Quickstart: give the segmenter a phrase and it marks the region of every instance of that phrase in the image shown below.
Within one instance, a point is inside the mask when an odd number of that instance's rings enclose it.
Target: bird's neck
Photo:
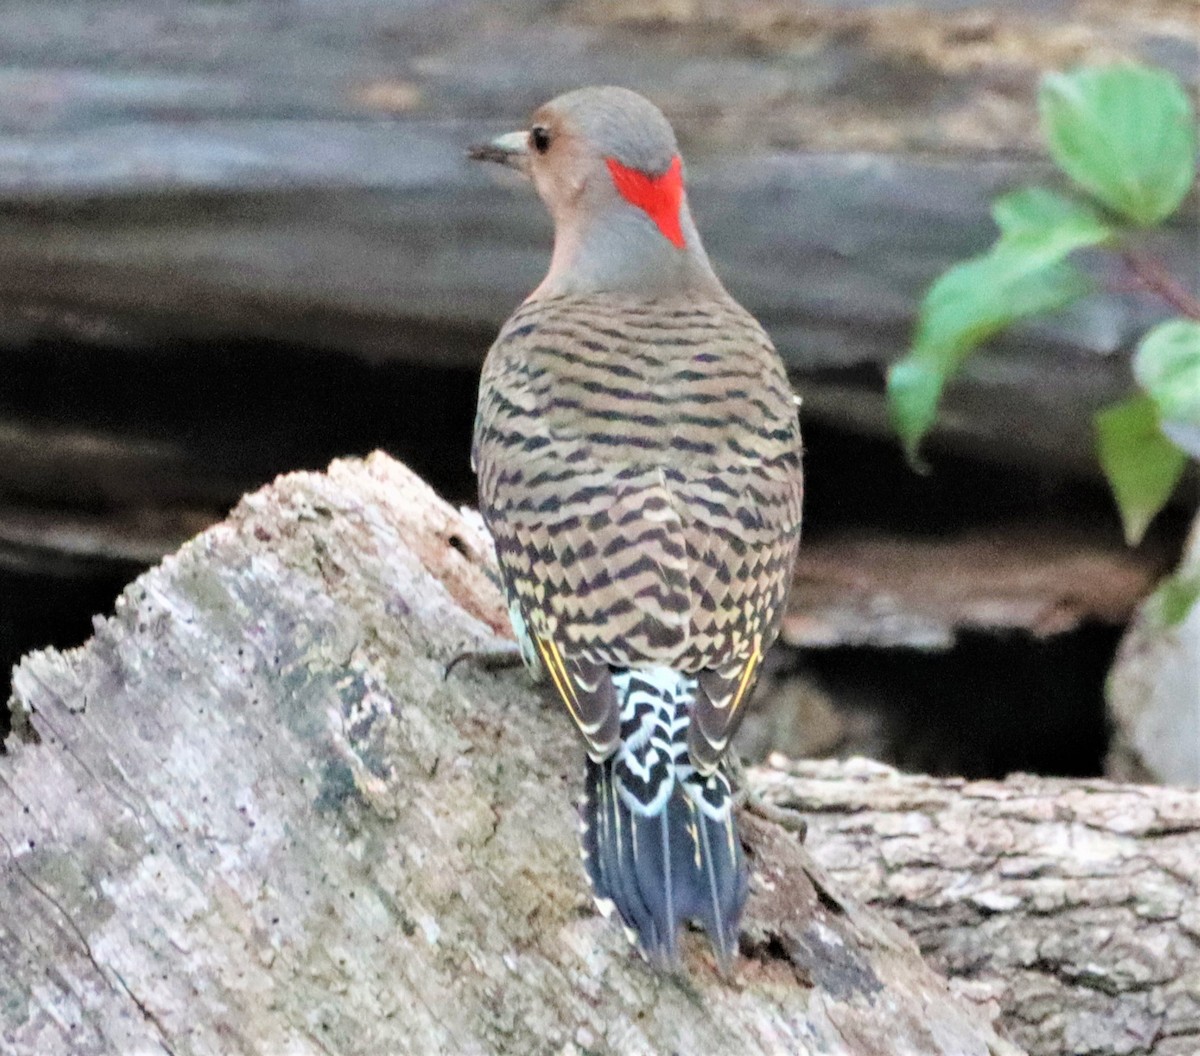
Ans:
[[[592,217],[557,219],[554,248],[548,273],[532,296],[604,292],[635,293],[649,297],[687,294],[712,295],[722,290],[703,247],[685,202],[679,219],[685,245],[677,247],[639,210],[623,203]]]

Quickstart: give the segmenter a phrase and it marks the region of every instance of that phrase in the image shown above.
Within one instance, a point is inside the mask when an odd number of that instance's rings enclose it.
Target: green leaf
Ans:
[[[1135,355],[1133,365],[1135,377],[1154,402],[1165,433],[1193,456],[1200,457],[1200,322],[1179,319],[1160,324],[1144,336]]]
[[[1004,195],[993,203],[992,215],[1002,233],[998,249],[1024,252],[1032,267],[1035,260],[1045,266],[1058,262],[1074,250],[1113,241],[1118,233],[1089,205],[1044,188],[1032,187]]]
[[[989,254],[960,263],[943,274],[927,292],[921,307],[910,353],[890,367],[888,378],[889,415],[902,439],[910,462],[916,465],[919,444],[935,420],[943,384],[957,372],[973,347],[1020,318],[1058,309],[1091,291],[1089,280],[1065,263],[1047,263],[1047,254],[1028,252],[1020,245],[999,242]]]
[[[1104,409],[1095,416],[1098,455],[1121,512],[1127,543],[1135,546],[1142,538],[1150,522],[1168,500],[1185,467],[1187,457],[1162,434],[1155,405],[1148,396],[1137,396]]]
[[[1001,329],[1022,318],[1057,309],[1090,291],[1088,279],[1064,263],[1047,266],[1040,260],[1017,250],[999,245],[988,255],[957,264],[932,285],[922,304],[912,351],[916,357],[958,368],[965,353]]]
[[[1179,80],[1167,71],[1132,65],[1116,65],[1045,76],[1038,98],[1043,135],[1056,162],[1074,181],[1108,207],[1137,224],[1150,225],[1160,222],[1177,209],[1195,179],[1197,138],[1190,100]]]
[[[887,383],[891,424],[903,442],[907,459],[914,468],[924,470],[925,466],[919,459],[919,444],[936,419],[944,378],[943,373],[935,367],[909,356],[891,365]]]
[[[1164,580],[1155,591],[1153,597],[1159,617],[1166,628],[1176,627],[1184,621],[1200,597],[1200,577],[1179,573]]]

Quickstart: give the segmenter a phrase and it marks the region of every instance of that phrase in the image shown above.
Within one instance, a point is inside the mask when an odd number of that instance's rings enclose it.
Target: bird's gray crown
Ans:
[[[637,93],[622,87],[603,86],[583,88],[558,96],[545,107],[562,116],[572,127],[574,132],[593,145],[603,156],[614,158],[623,165],[653,175],[664,172],[678,152],[676,137],[670,124],[658,107]]]

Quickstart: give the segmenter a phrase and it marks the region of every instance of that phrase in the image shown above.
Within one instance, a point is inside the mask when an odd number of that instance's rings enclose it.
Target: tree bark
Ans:
[[[745,827],[755,877],[740,957],[732,981],[721,981],[698,942],[689,946],[689,978],[662,978],[631,953],[619,928],[593,911],[578,863],[572,801],[580,785],[582,753],[564,716],[538,699],[520,671],[497,675],[445,664],[462,650],[497,644],[507,620],[479,531],[397,463],[378,455],[280,479],[130,586],[82,649],[30,655],[14,672],[14,732],[0,761],[0,1038],[11,1056],[140,1054],[821,1052],[863,1056],[1006,1056],[1021,1051],[997,1035],[986,1012],[954,996],[895,926],[828,883],[791,831],[750,815]]]
[[[801,812],[809,821],[808,844],[831,879],[904,927],[960,996],[995,1007],[1012,1038],[1033,1054],[1194,1056],[1200,1049],[1200,794],[1193,790],[1015,776],[1003,782],[968,782],[904,775],[875,763],[790,762],[778,756],[753,774],[753,785],[769,804]]]

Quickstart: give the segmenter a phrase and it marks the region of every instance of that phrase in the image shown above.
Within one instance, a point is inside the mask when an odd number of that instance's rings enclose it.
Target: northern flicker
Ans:
[[[615,909],[645,953],[660,966],[679,965],[679,927],[692,920],[705,928],[723,970],[735,951],[748,880],[723,758],[778,628],[800,538],[802,475],[797,405],[777,352],[759,324],[728,294],[714,273],[689,212],[676,136],[663,114],[646,99],[621,87],[593,87],[566,93],[537,110],[530,127],[472,149],[471,157],[502,163],[529,176],[555,222],[549,273],[500,330],[483,367],[473,445],[482,513],[495,541],[515,633],[534,676],[545,676],[583,734],[588,758],[581,818],[584,864],[601,910]]]

